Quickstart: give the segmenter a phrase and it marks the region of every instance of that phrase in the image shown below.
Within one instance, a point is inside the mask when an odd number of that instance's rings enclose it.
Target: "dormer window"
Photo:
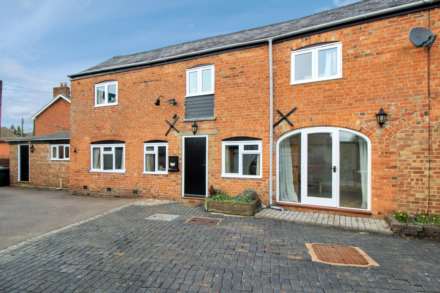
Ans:
[[[111,81],[109,82],[103,82],[95,85],[95,107],[107,106],[116,105],[118,104],[118,85],[117,81]]]
[[[211,65],[188,69],[186,72],[187,86],[186,93],[187,97],[192,96],[210,95],[214,94],[214,67],[215,66]]]
[[[291,61],[291,84],[298,84],[335,79],[342,78],[342,47],[340,43],[330,43],[332,44],[327,44],[303,49],[292,52]]]

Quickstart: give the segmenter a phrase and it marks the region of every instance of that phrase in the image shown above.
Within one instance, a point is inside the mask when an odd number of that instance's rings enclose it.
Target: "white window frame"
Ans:
[[[207,66],[203,66],[189,69],[186,70],[186,96],[188,97],[206,95],[211,95],[215,93],[215,66],[213,65],[205,65]],[[212,74],[211,79],[211,91],[203,91],[202,88],[202,71],[207,69],[211,69]],[[189,81],[190,83],[189,75],[194,72],[198,73],[197,74],[197,92],[192,94],[190,92],[190,87]]]
[[[263,161],[262,142],[259,140],[255,141],[222,141],[222,177],[231,178],[262,178],[262,169],[263,165],[262,164]],[[256,154],[260,156],[259,174],[255,175],[243,175],[243,154]],[[226,162],[225,158],[226,152],[226,146],[238,146],[239,149],[238,154],[239,157],[238,162],[238,173],[226,173],[226,165],[225,167]],[[258,150],[244,150],[245,145],[258,145]]]
[[[168,174],[168,143],[144,143],[144,156],[143,173],[146,174]],[[158,148],[161,147],[165,147],[166,165],[166,167],[164,171],[159,171],[158,169],[159,155]],[[155,157],[155,171],[146,171],[146,154],[153,154]],[[147,151],[146,148],[149,147],[154,147],[154,151]]]
[[[118,104],[118,82],[116,81],[106,81],[108,82],[103,82],[96,84],[95,85],[95,95],[94,102],[95,100],[94,106],[97,107],[113,106]],[[115,102],[109,103],[108,100],[108,87],[111,85],[115,85],[116,91],[116,97]],[[98,99],[97,90],[98,92],[98,87],[104,87],[105,95],[105,102],[100,104],[97,103]]]
[[[339,79],[343,77],[342,66],[342,43],[330,43],[332,44],[327,44],[298,50],[291,53],[291,85],[295,85],[300,84],[330,80]],[[337,65],[338,66],[336,75],[325,77],[319,77],[319,51],[327,49],[331,49],[336,47],[337,51],[337,56],[338,60]],[[295,80],[295,56],[310,53],[312,54],[312,78],[305,80]]]
[[[333,133],[337,132],[339,137],[339,132],[342,131],[351,133],[363,139],[367,142],[368,169],[367,176],[367,193],[368,197],[367,204],[367,208],[364,209],[360,208],[354,208],[344,207],[340,205],[339,174],[335,176],[338,180],[337,187],[338,185],[337,200],[337,206],[331,206],[343,210],[367,211],[371,211],[372,203],[372,150],[371,141],[369,137],[359,132],[344,128],[334,127],[311,127],[309,128],[304,128],[286,133],[279,138],[276,144],[276,202],[288,205],[302,205],[306,206],[309,204],[302,202],[296,202],[282,201],[280,198],[280,153],[281,144],[284,140],[296,135],[300,135],[301,152],[300,156],[301,164],[301,199],[304,199],[307,194],[307,174],[308,170],[307,159],[308,155],[307,148],[307,136],[311,133]],[[337,157],[338,162],[340,163],[339,151],[334,151]],[[338,170],[341,168],[338,164]]]
[[[121,143],[116,143],[118,144],[92,144],[90,148],[90,172],[114,173],[125,173],[125,144]],[[93,149],[95,148],[100,148],[100,159],[101,165],[100,169],[97,169],[93,168]],[[115,148],[117,147],[122,147],[123,151],[122,156],[122,169],[115,169],[116,164],[115,159],[116,161]],[[106,154],[112,153],[113,155],[113,169],[109,170],[104,170],[104,153]],[[104,152],[104,148],[108,148],[106,147],[110,147],[113,149],[110,151],[106,151]]]
[[[70,145],[68,144],[51,144],[50,147],[50,159],[53,161],[69,161],[70,159]],[[64,157],[65,158],[59,158],[59,147],[63,147]],[[66,152],[66,149],[69,149],[69,157],[67,157],[65,156]],[[56,150],[56,156],[53,155],[53,151],[54,147]]]

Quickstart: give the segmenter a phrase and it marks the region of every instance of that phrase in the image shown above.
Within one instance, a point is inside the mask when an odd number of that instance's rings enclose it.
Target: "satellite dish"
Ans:
[[[411,30],[409,36],[410,40],[415,47],[431,47],[435,41],[436,37],[430,29],[422,27],[416,27],[412,29]]]

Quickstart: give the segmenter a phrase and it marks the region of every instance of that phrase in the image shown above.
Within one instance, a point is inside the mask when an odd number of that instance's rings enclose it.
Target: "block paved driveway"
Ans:
[[[191,216],[208,216],[201,208],[172,203],[158,206],[131,206],[111,214],[61,232],[6,253],[0,253],[0,292],[296,292],[440,292],[440,246],[438,242],[415,240],[406,240],[390,236],[364,234],[266,219],[209,216],[223,218],[222,222],[215,227],[185,223]],[[339,243],[360,246],[379,263],[380,267],[369,269],[331,266],[312,262],[304,246],[305,242]],[[146,220],[145,217],[156,213],[176,214],[181,216],[170,222]]]
[[[73,196],[66,191],[45,190],[41,190],[22,188],[0,187],[0,250],[25,240],[64,226],[83,220],[133,201],[126,199],[115,199],[84,197]]]

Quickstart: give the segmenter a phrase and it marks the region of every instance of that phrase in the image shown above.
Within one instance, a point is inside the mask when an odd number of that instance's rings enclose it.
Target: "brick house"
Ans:
[[[60,86],[53,88],[53,99],[32,117],[34,125],[33,136],[25,137],[17,137],[8,140],[10,155],[10,183],[13,185],[21,185],[38,187],[61,188],[65,188],[69,186],[70,130],[70,89],[65,83],[61,83]]]
[[[61,83],[60,86],[53,88],[53,99],[39,111],[33,115],[32,119],[34,123],[33,132],[33,136],[38,136],[51,134],[59,132],[68,132],[70,129],[70,103],[71,105],[70,96],[70,89],[66,83]]]
[[[440,10],[436,1],[397,0],[381,1],[373,0],[360,2],[295,20],[125,56],[114,57],[96,66],[70,76],[72,90],[70,188],[75,192],[135,196],[162,197],[177,200],[207,197],[210,185],[234,195],[249,187],[258,191],[264,204],[278,205],[288,208],[333,210],[379,216],[395,210],[406,210],[412,212],[440,212],[440,131],[439,82],[440,51],[438,43],[418,48],[410,41],[409,34],[414,28],[421,27],[438,35],[440,28]],[[378,118],[385,118],[384,123],[378,123]]]

